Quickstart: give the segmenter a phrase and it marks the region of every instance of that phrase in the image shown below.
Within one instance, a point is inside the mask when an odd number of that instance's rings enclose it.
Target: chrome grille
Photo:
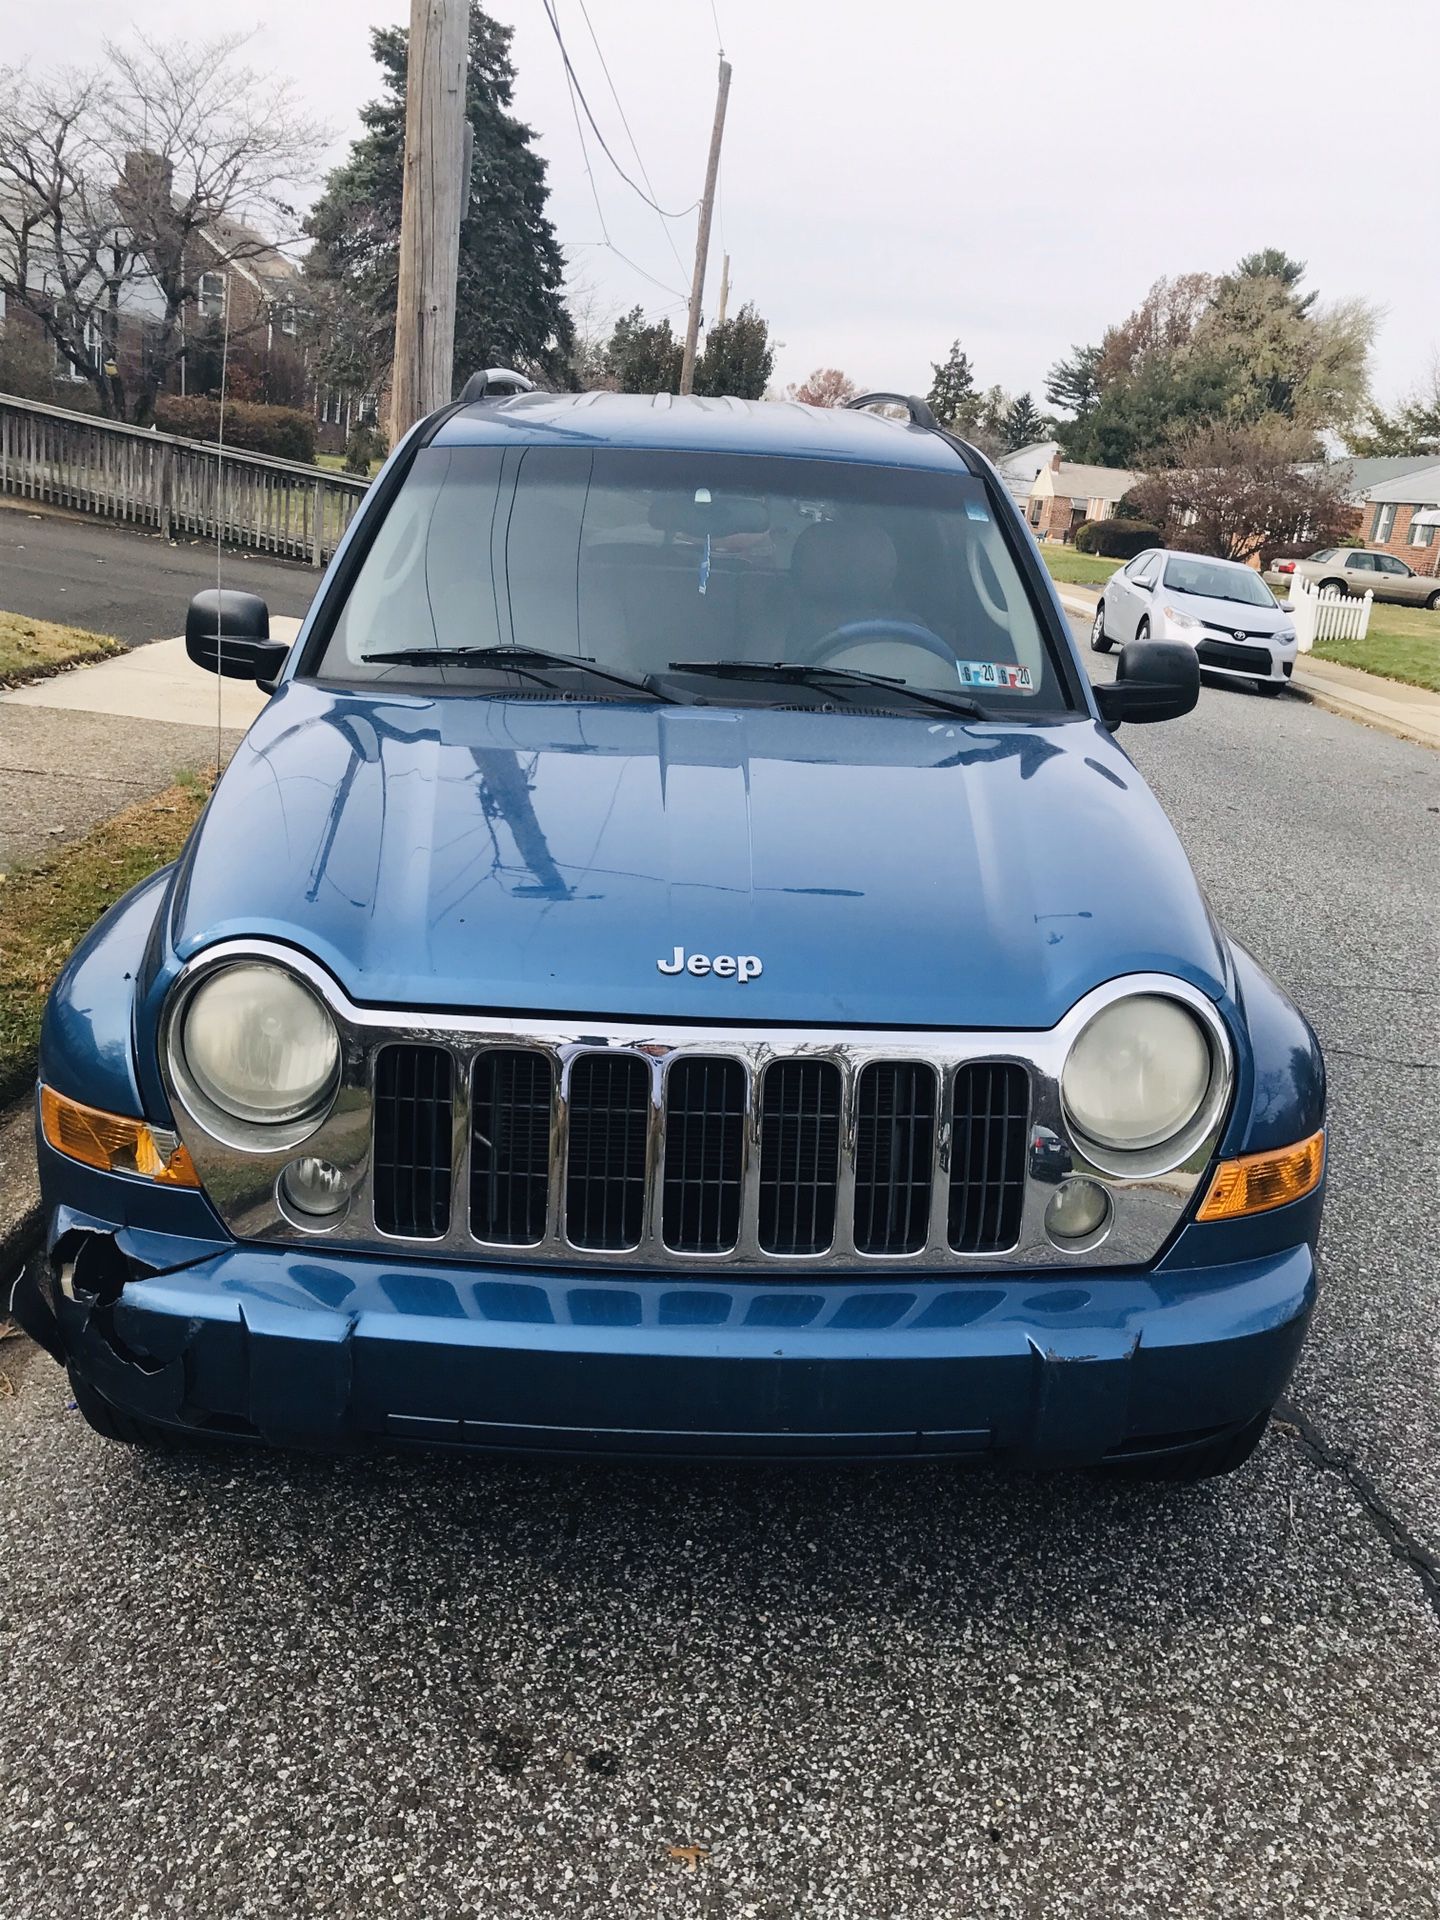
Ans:
[[[644,1218],[647,1181],[647,1143],[651,1097],[650,1075],[646,1061],[630,1052],[582,1053],[572,1066],[568,1102],[569,1135],[565,1187],[565,1231],[575,1247],[600,1250],[631,1249],[639,1244]]]
[[[413,1253],[450,1262],[625,1272],[912,1275],[1145,1265],[1162,1251],[1211,1166],[1233,1094],[1233,1042],[1213,1002],[1174,976],[1136,973],[1094,988],[1045,1030],[818,1029],[385,1010],[354,1004],[318,963],[266,941],[225,942],[188,963],[166,1005],[159,1060],[178,1130],[224,1223],[240,1241]],[[172,1071],[175,1023],[208,973],[237,959],[260,960],[298,972],[331,1007],[342,1044],[341,1082],[326,1116],[311,1130],[226,1141]],[[1206,1030],[1219,1071],[1202,1122],[1172,1163],[1149,1154],[1132,1173],[1100,1164],[1068,1127],[1059,1085],[1070,1047],[1097,1010],[1124,996],[1150,991],[1182,1001]],[[1059,1179],[1058,1165],[1104,1184],[1113,1202],[1112,1228],[1100,1244],[1074,1249],[1050,1239],[1044,1220]],[[289,1219],[276,1194],[287,1164],[299,1152],[331,1161],[348,1185],[349,1201],[323,1226]]]
[[[670,1070],[665,1090],[665,1129],[662,1238],[666,1247],[676,1252],[713,1254],[727,1252],[737,1244],[740,1228],[747,1106],[746,1074],[738,1061],[704,1056],[681,1058]]]
[[[493,1049],[477,1056],[473,1074],[470,1200],[471,1231],[479,1240],[502,1245],[533,1245],[544,1237],[549,1203],[554,1072],[550,1058],[532,1049]]]
[[[1026,1183],[1025,1157],[1029,1112],[1029,1078],[1024,1068],[1010,1063],[980,1062],[960,1068],[956,1076],[949,1212],[949,1244],[956,1253],[996,1252],[1014,1246],[1019,1238]]]
[[[376,1227],[383,1233],[402,1237],[435,1238],[446,1234],[450,1218],[452,1159],[452,1061],[446,1049],[423,1045],[391,1045],[380,1048],[375,1060],[373,1205]]]
[[[857,1082],[855,1160],[854,1238],[857,1251],[869,1254],[911,1254],[924,1246],[928,1235],[933,1179],[938,1077],[930,1066],[912,1062],[883,1062],[864,1067]]]

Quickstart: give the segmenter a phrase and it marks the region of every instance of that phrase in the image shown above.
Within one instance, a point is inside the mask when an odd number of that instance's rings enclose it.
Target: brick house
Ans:
[[[1415,517],[1422,509],[1440,506],[1440,459],[1368,488],[1361,509],[1360,535],[1366,547],[1401,558],[1415,573],[1433,577],[1440,576],[1440,529],[1433,525],[1415,525]]]
[[[1057,448],[1046,466],[1041,467],[1031,486],[1025,504],[1026,519],[1037,539],[1068,542],[1082,521],[1111,518],[1120,499],[1137,483],[1140,475],[1126,470],[1066,462]]]

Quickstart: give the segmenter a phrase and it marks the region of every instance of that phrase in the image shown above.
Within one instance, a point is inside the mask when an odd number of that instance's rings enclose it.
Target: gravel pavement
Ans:
[[[1190,1489],[946,1470],[668,1471],[404,1456],[338,1461],[229,1453],[172,1459],[131,1454],[91,1436],[43,1359],[19,1367],[0,1424],[0,1915],[8,1916],[414,1916],[419,1920],[641,1915],[660,1920],[970,1920],[970,1916],[1371,1917],[1440,1916],[1440,1638],[1436,1186],[1440,1115],[1440,757],[1297,702],[1208,689],[1190,720],[1122,735],[1176,820],[1219,914],[1310,1010],[1328,1047],[1334,1100],[1325,1297],[1286,1419],[1238,1476]]]

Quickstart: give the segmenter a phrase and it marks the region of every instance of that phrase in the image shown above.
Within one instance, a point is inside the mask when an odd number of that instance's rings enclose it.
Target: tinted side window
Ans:
[[[1375,557],[1369,553],[1357,552],[1351,554],[1346,562],[1347,570],[1374,571]]]

